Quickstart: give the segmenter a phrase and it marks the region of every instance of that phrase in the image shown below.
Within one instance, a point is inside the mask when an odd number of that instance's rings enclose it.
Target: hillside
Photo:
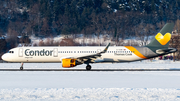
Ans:
[[[173,1],[171,0],[120,0],[59,0],[12,0],[14,1],[6,0],[0,0],[0,34],[6,34],[21,35],[26,34],[31,35],[33,34],[37,36],[46,37],[59,35],[76,34],[95,35],[97,36],[101,34],[109,34],[115,38],[125,38],[131,36],[138,36],[135,34],[141,34],[137,30],[147,29],[146,32],[141,33],[154,34],[153,30],[159,30],[163,23],[170,22],[174,22],[179,19],[180,13],[179,14],[180,9],[179,4],[180,6],[180,0]]]

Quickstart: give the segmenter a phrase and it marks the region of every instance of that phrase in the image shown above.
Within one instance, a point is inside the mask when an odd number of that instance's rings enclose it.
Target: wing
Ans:
[[[77,59],[78,62],[85,63],[92,63],[96,62],[94,60],[97,58],[103,56],[100,54],[106,53],[110,45],[110,43],[107,45],[106,46],[104,50],[100,52],[95,54],[82,56],[78,57],[73,57],[76,59]]]

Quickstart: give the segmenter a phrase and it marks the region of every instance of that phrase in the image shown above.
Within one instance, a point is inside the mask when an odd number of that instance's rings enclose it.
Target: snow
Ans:
[[[116,101],[123,100],[128,101],[132,100],[139,101],[155,100],[180,101],[180,71],[104,71],[100,72],[96,71],[0,71],[0,100],[9,100],[13,101],[26,100],[26,101],[37,100],[37,101],[42,100],[68,101],[72,100],[83,101],[87,100],[91,101],[98,100],[108,101],[111,100]],[[173,62],[169,60],[151,61],[147,60],[140,62],[124,63],[120,63],[110,64],[112,63],[104,64],[92,64],[92,68],[101,69],[115,69],[119,68],[126,69],[180,69],[180,62]],[[25,63],[24,68],[27,69],[45,69],[49,68],[58,69],[64,69],[61,67],[61,63]],[[0,63],[0,69],[10,68],[16,69],[20,67],[20,63]],[[74,68],[75,69],[80,69],[85,68],[86,65],[81,65]]]
[[[111,40],[113,39],[108,37],[111,37],[108,35],[101,35],[98,37],[94,35],[91,37],[87,37],[82,35],[84,34],[78,34],[76,38],[74,38],[72,37],[74,36],[69,36],[67,37],[75,39],[74,40],[75,42],[86,45],[88,44],[92,44],[96,43],[97,44],[106,45],[110,42],[113,45],[115,45],[115,42]],[[64,40],[65,36],[59,36],[52,38],[44,38],[42,39],[32,36],[30,38],[32,42],[32,46],[33,44],[37,44],[38,45],[40,41],[44,41],[42,42],[46,43],[51,40],[55,43],[57,42],[61,42],[63,38]],[[137,43],[138,45],[143,42],[135,37],[131,37],[133,38],[121,40],[124,41],[122,42],[121,43],[129,45],[128,43]],[[152,38],[155,36],[149,36],[148,39],[149,41],[146,43],[149,43]],[[114,12],[117,12],[116,8],[115,10],[114,8]],[[144,37],[144,39],[147,39],[147,37]],[[122,39],[118,39],[120,40]]]
[[[111,101],[109,100],[116,101],[120,101],[124,100],[127,101],[136,100],[140,101],[153,100],[163,100],[161,101],[167,100],[165,101],[174,100],[180,100],[180,90],[170,89],[146,89],[148,88],[143,89],[139,89],[123,88],[84,88],[78,89],[70,88],[52,89],[54,88],[49,89],[45,88],[41,89],[42,88],[38,88],[36,89],[13,89],[9,90],[5,89],[0,90],[1,98],[0,100],[17,100],[27,100],[25,101],[32,100],[48,100],[67,101],[71,100],[84,101],[86,100],[91,101],[98,101],[96,100],[105,101]]]

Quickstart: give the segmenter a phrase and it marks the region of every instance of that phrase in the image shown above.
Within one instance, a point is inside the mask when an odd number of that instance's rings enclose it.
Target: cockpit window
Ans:
[[[8,51],[8,53],[14,53],[14,51]]]

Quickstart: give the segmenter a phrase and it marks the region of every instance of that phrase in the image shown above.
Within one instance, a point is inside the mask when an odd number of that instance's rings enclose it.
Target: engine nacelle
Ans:
[[[76,59],[62,59],[62,67],[67,68],[74,67],[78,64],[76,64]]]

